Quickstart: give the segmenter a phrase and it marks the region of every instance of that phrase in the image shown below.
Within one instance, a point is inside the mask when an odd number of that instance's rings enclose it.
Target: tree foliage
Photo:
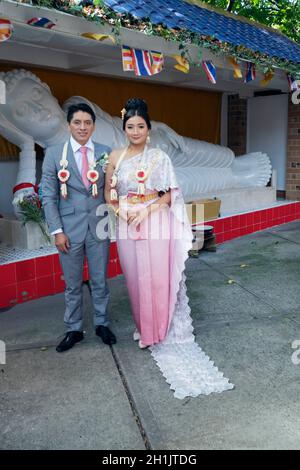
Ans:
[[[300,43],[300,0],[203,0],[204,2],[216,7],[229,11],[277,29],[298,43]]]

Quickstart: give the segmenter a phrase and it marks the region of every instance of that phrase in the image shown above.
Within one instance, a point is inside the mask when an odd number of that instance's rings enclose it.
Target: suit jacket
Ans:
[[[98,189],[98,197],[93,198],[91,194],[86,188],[83,182],[76,163],[71,144],[69,141],[67,157],[70,177],[67,183],[67,188],[68,194],[65,200],[60,194],[60,184],[57,174],[61,168],[60,163],[62,155],[64,144],[60,144],[47,148],[43,164],[42,181],[41,180],[42,192],[42,197],[46,220],[49,227],[49,231],[53,232],[61,228],[71,241],[78,243],[84,241],[89,227],[93,236],[98,240],[104,238],[99,227],[105,225],[105,219],[107,219],[107,209],[105,204],[104,193],[105,175],[100,164],[96,168],[99,173],[99,179],[97,183]],[[99,160],[103,152],[110,153],[111,149],[109,147],[94,142],[95,156],[95,160]],[[108,230],[105,236],[108,237]],[[99,224],[98,231],[96,225]]]

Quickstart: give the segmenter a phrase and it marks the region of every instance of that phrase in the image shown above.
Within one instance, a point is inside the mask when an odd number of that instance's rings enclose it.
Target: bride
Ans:
[[[148,348],[177,398],[225,391],[234,387],[218,370],[195,342],[186,289],[184,272],[185,264],[191,244],[192,236],[181,192],[179,188],[170,158],[163,150],[149,145],[149,132],[151,125],[146,103],[142,100],[134,98],[129,100],[122,111],[123,127],[128,143],[127,147],[111,152],[106,172],[105,197],[107,202],[113,209],[117,218],[117,244],[120,261],[128,289],[133,317],[136,327],[133,336],[142,350]]]

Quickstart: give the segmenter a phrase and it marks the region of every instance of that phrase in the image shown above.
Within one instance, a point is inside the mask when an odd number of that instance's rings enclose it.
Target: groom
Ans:
[[[89,269],[91,292],[94,310],[94,319],[95,331],[105,344],[111,345],[116,342],[115,336],[108,327],[107,307],[109,298],[109,294],[106,277],[109,252],[109,240],[107,232],[100,234],[99,227],[104,225],[106,215],[104,195],[104,174],[102,166],[105,153],[110,153],[110,148],[92,141],[91,137],[95,127],[95,113],[85,102],[68,107],[67,119],[71,136],[65,147],[67,164],[65,172],[58,175],[59,171],[65,169],[62,165],[62,158],[64,150],[64,143],[47,148],[43,165],[42,184],[43,204],[46,218],[51,234],[55,235],[55,244],[59,251],[60,260],[66,285],[65,296],[66,306],[64,320],[67,330],[66,335],[56,348],[56,352],[62,352],[71,348],[84,338],[83,331],[83,312],[82,279],[84,258],[86,254]],[[97,163],[95,169],[98,174],[97,181],[90,181],[88,172],[90,163]],[[93,182],[96,188],[98,195],[93,195],[92,186]],[[63,183],[66,190],[64,197],[61,192]]]

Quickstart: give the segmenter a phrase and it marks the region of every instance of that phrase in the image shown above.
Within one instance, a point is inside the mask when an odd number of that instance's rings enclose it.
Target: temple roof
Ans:
[[[275,57],[295,63],[300,63],[300,45],[291,40],[284,35],[269,27],[248,20],[239,16],[211,8],[199,2],[191,1],[189,2],[182,0],[134,0],[106,0],[103,2],[117,13],[125,14],[129,13],[138,19],[149,18],[153,24],[162,24],[170,28],[183,29],[203,35],[211,36],[223,42],[229,43],[235,46],[241,45],[255,52],[266,54],[271,57]]]

